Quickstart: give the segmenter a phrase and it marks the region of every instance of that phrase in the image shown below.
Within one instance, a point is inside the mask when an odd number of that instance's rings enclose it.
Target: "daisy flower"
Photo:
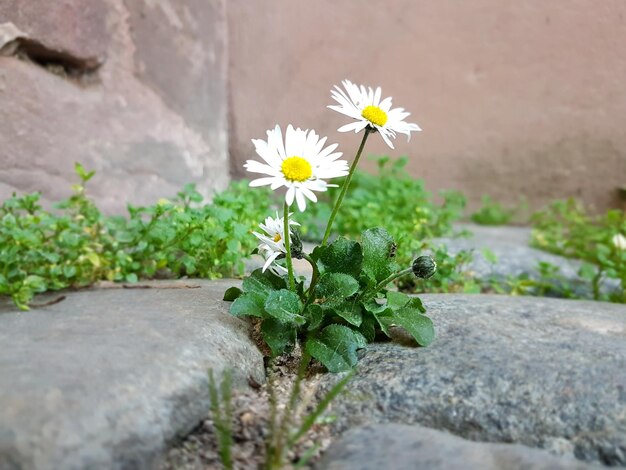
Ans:
[[[340,127],[337,131],[342,132],[353,131],[357,133],[369,126],[378,131],[388,146],[394,148],[391,138],[395,138],[397,133],[406,134],[409,141],[411,131],[422,131],[417,124],[404,122],[404,119],[411,115],[402,108],[391,109],[392,103],[392,98],[388,97],[381,101],[381,87],[377,87],[374,91],[370,86],[367,90],[362,84],[360,87],[345,79],[342,84],[346,91],[335,85],[335,90],[331,90],[331,96],[339,105],[328,105],[329,108],[356,120],[357,121]]]
[[[267,217],[264,222],[258,225],[263,230],[264,234],[256,232],[252,233],[262,242],[258,247],[259,253],[264,257],[265,261],[262,271],[264,272],[276,259],[279,255],[287,253],[284,240],[284,219],[279,217],[277,212],[276,218]],[[279,274],[287,273],[287,269],[279,265],[276,265],[269,268]],[[297,222],[289,220],[289,226],[299,226]],[[291,240],[291,228],[290,230],[290,242]]]
[[[295,129],[290,124],[287,128],[284,141],[280,127],[277,125],[274,129],[267,131],[267,141],[260,139],[252,139],[256,151],[263,161],[248,160],[244,166],[249,172],[265,174],[269,176],[250,181],[250,186],[254,187],[268,185],[274,190],[284,186],[287,190],[285,200],[289,207],[296,200],[298,207],[303,212],[306,208],[306,199],[316,202],[317,198],[313,191],[326,191],[329,186],[324,179],[340,177],[348,174],[348,164],[346,160],[337,160],[342,156],[342,152],[334,152],[338,145],[334,144],[324,147],[327,137],[321,138],[312,130]]]

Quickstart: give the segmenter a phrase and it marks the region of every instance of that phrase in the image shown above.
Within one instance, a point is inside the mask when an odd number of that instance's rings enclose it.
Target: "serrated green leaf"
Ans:
[[[224,301],[233,301],[243,294],[242,290],[237,287],[232,287],[228,288],[225,292],[223,298]]]
[[[249,293],[244,293],[234,300],[230,307],[230,313],[235,316],[245,316],[264,317],[264,305],[265,297],[261,294],[251,292]]]
[[[343,237],[339,237],[328,246],[320,255],[320,259],[326,271],[338,273],[345,273],[354,277],[358,276],[361,271],[363,256],[361,245],[354,241],[349,240]]]
[[[320,278],[315,290],[316,297],[322,308],[331,308],[336,307],[358,291],[359,287],[358,281],[349,275],[342,273],[325,273]]]
[[[349,323],[357,327],[361,325],[363,318],[362,311],[360,303],[352,301],[353,302],[348,301],[343,303],[337,307],[333,309],[334,312]]]
[[[295,328],[290,327],[272,318],[267,318],[262,321],[261,330],[262,334],[265,341],[270,348],[274,357],[283,353],[295,343],[296,332]]]
[[[302,304],[297,294],[286,289],[282,289],[277,291],[271,291],[266,300],[264,306],[266,313],[275,319],[282,323],[301,325],[305,323],[306,319],[300,314],[302,309]]]
[[[356,352],[359,349],[366,347],[366,339],[358,332],[353,330],[346,326],[334,324],[326,327],[317,337],[309,339],[306,343],[305,347],[311,356],[319,361],[327,368],[329,372],[334,373],[349,370],[355,365],[358,359]]]
[[[362,233],[363,270],[378,282],[383,280],[392,274],[394,266],[391,255],[394,242],[393,237],[384,229],[379,227],[366,230]]]

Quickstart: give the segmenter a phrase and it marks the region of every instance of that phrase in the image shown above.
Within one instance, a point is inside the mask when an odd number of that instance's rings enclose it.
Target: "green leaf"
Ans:
[[[349,370],[355,365],[358,359],[356,352],[359,349],[366,347],[366,339],[359,333],[346,326],[334,324],[325,328],[317,337],[309,339],[306,343],[305,347],[309,354],[323,364],[330,372],[334,373]]]
[[[324,310],[320,306],[315,304],[312,304],[307,307],[306,311],[306,315],[309,320],[308,330],[311,331],[315,329],[319,328],[323,321],[324,317]]]
[[[295,328],[291,328],[280,322],[272,318],[267,318],[262,321],[261,330],[262,334],[265,341],[270,348],[273,356],[279,355],[286,351],[286,349],[294,344],[295,340],[296,332]]]
[[[277,291],[271,291],[265,302],[264,307],[267,314],[282,323],[291,323],[297,325],[302,325],[307,321],[300,313],[302,309],[302,304],[297,294],[286,289],[282,289]]]
[[[343,303],[334,309],[334,312],[349,323],[357,327],[361,325],[363,318],[360,303],[352,301],[348,301]]]
[[[243,294],[242,290],[234,286],[227,289],[224,294],[223,300],[226,301],[233,301],[237,299],[237,298]]]
[[[46,290],[46,283],[45,279],[39,276],[35,275],[30,275],[25,278],[24,282],[24,286],[27,286],[28,289],[34,292],[42,292]]]
[[[362,233],[363,267],[364,271],[378,282],[383,280],[392,274],[395,263],[392,262],[392,248],[394,241],[392,237],[385,229],[379,227],[366,230]]]
[[[386,294],[387,302],[387,306],[393,310],[397,310],[405,306],[410,301],[410,297],[404,293],[393,291],[388,291]]]
[[[422,313],[426,313],[426,309],[423,304],[420,298],[416,297],[411,297],[408,304],[405,307],[417,309],[418,310]]]
[[[265,298],[263,295],[252,292],[248,293],[244,293],[234,300],[230,307],[230,313],[235,316],[246,316],[263,317],[265,313],[263,307]]]
[[[331,272],[348,274],[355,277],[360,273],[363,260],[363,255],[360,243],[340,237],[328,246],[320,255],[320,260],[323,264],[326,270]]]
[[[285,280],[274,274],[269,269],[264,272],[260,269],[257,269],[250,274],[243,282],[243,290],[246,292],[254,292],[262,294],[266,297],[269,295],[270,291],[282,289],[286,287]]]
[[[135,283],[138,282],[138,278],[136,273],[128,273],[125,277],[126,281],[131,283]]]
[[[374,314],[379,314],[386,310],[388,308],[386,303],[379,303],[374,299],[368,301],[364,304],[363,305],[366,311],[371,313]]]
[[[322,308],[332,308],[337,306],[349,297],[355,294],[359,288],[359,284],[357,280],[347,274],[341,273],[325,273],[320,278],[315,290],[316,298],[320,300]]]
[[[363,315],[362,322],[358,329],[361,334],[365,337],[367,342],[374,342],[376,335],[376,327],[377,321],[373,315]]]
[[[386,322],[388,326],[392,323],[403,328],[422,346],[428,346],[433,340],[435,336],[434,326],[430,318],[424,315],[417,309],[406,307],[393,313],[393,316],[381,318],[381,321]]]
[[[101,263],[100,258],[97,253],[93,252],[88,252],[85,256],[91,263],[94,267],[100,267]]]

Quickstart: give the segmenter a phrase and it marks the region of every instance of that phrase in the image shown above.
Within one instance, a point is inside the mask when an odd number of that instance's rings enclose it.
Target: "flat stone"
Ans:
[[[456,233],[466,231],[470,235],[466,237],[445,237],[433,239],[435,245],[445,244],[452,255],[464,250],[473,250],[473,258],[468,267],[469,271],[476,277],[480,279],[495,278],[509,278],[527,274],[530,279],[537,279],[541,277],[538,269],[539,263],[548,263],[559,268],[559,274],[574,288],[576,293],[585,297],[591,297],[591,289],[587,282],[582,282],[578,272],[582,264],[580,260],[570,259],[531,247],[531,228],[515,226],[483,226],[475,224],[455,224]],[[619,283],[612,280],[605,280],[602,286],[602,292],[607,293],[619,288]],[[491,263],[484,254],[486,249],[492,252],[497,258],[497,263]]]
[[[499,276],[503,277],[527,274],[537,275],[537,266],[539,262],[546,262],[560,267],[564,276],[568,278],[577,278],[577,272],[580,266],[580,262],[559,256],[534,248],[530,246],[532,229],[527,227],[507,226],[483,226],[475,224],[457,224],[455,228],[457,232],[466,231],[469,236],[465,237],[447,237],[437,238],[432,241],[437,244],[445,244],[451,253],[455,254],[462,250],[474,250],[474,258],[469,268],[478,277]],[[489,250],[497,257],[497,261],[494,265],[488,261],[483,252],[484,248]]]
[[[350,431],[339,440],[333,443],[317,466],[315,470],[378,470],[382,468],[422,470],[466,470],[470,469],[491,470],[525,470],[530,469],[541,470],[579,470],[603,467],[589,465],[570,458],[554,456],[548,452],[527,447],[517,444],[500,444],[472,442],[447,433],[422,427],[397,424],[388,424],[361,427]]]
[[[333,403],[333,413],[339,417],[334,425],[337,432],[370,422],[418,424],[445,430],[471,440],[518,443],[533,447],[570,449],[578,459],[626,466],[626,306],[599,302],[509,296],[441,294],[421,296],[436,327],[437,338],[428,348],[420,348],[394,343],[380,343],[369,345],[357,367],[358,372],[345,393]],[[322,390],[339,379],[337,375],[328,374],[322,378]]]
[[[35,469],[152,468],[164,447],[177,436],[187,433],[208,415],[207,371],[212,368],[219,379],[223,370],[232,368],[235,386],[244,386],[250,376],[261,383],[264,379],[263,357],[250,339],[248,324],[229,315],[226,303],[221,301],[224,290],[234,282],[186,281],[140,283],[151,287],[126,289],[114,288],[65,293],[65,301],[26,312],[15,312],[6,302],[0,309],[0,462],[1,469]],[[54,299],[61,293],[43,298]]]

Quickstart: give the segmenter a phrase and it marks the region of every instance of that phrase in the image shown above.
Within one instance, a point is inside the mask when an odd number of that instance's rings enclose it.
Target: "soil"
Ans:
[[[248,470],[262,469],[265,462],[266,446],[271,415],[269,387],[273,385],[278,404],[278,416],[283,417],[286,403],[294,381],[299,360],[299,355],[297,351],[293,355],[279,358],[268,368],[269,380],[263,385],[252,383],[250,390],[233,392],[232,405],[233,411],[232,428],[234,444],[231,451],[235,469]],[[214,422],[209,412],[206,419],[190,434],[168,451],[159,470],[203,470],[223,468],[219,456]],[[287,454],[287,465],[282,468],[289,469],[308,451],[316,447],[307,465],[299,468],[307,469],[318,460],[321,454],[329,445],[331,441],[330,431],[326,425],[320,423],[314,425],[304,437]],[[315,405],[315,395],[317,389],[315,375],[310,375],[302,384],[301,398],[292,417],[292,423],[299,424],[301,420]]]

